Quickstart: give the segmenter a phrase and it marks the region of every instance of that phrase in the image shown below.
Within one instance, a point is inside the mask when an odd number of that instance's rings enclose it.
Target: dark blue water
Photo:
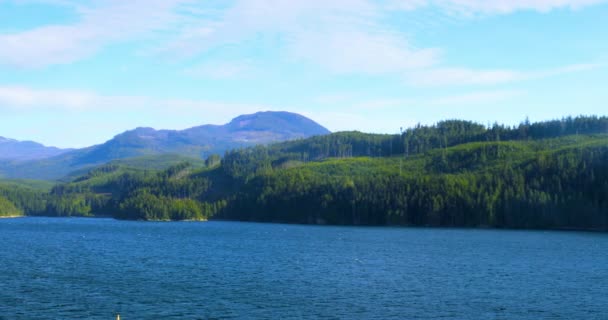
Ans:
[[[102,219],[23,218],[19,219],[0,219],[0,319],[113,319],[118,312],[122,319],[317,319],[608,319],[608,235],[594,233],[389,228],[326,227],[220,222],[196,223],[156,223],[130,222]]]

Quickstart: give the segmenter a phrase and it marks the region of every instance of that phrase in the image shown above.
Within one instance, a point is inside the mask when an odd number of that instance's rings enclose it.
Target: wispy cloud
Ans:
[[[409,11],[430,6],[438,7],[451,13],[466,14],[506,14],[518,11],[526,10],[531,11],[546,12],[557,9],[578,9],[589,6],[608,2],[605,0],[388,0],[386,3],[386,8],[396,10],[404,10]]]
[[[417,10],[421,8],[432,7],[448,12],[460,12],[476,14],[504,14],[522,10],[548,11],[561,8],[574,9],[606,2],[607,0],[373,0],[309,0],[305,1],[237,0],[230,6],[221,10],[212,8],[209,3],[191,0],[111,0],[88,3],[64,0],[26,0],[68,6],[78,13],[81,18],[76,23],[61,25],[48,25],[16,33],[0,34],[0,63],[25,67],[43,67],[48,65],[69,63],[89,57],[111,44],[150,34],[157,35],[152,42],[159,46],[158,52],[180,59],[194,57],[215,48],[262,37],[274,38],[280,53],[286,53],[285,60],[314,65],[336,74],[400,75],[406,79],[406,83],[418,85],[446,85],[457,84],[480,85],[504,83],[579,71],[558,68],[540,75],[531,75],[523,71],[498,69],[478,70],[465,67],[443,66],[441,48],[419,48],[404,34],[385,22],[386,15],[397,10]],[[248,71],[246,66],[232,63],[206,61],[186,73],[224,79],[236,77]]]
[[[116,97],[108,99],[89,91],[67,90],[36,90],[28,87],[12,86],[0,87],[0,105],[2,109],[21,110],[39,110],[44,109],[51,110],[56,109],[73,111],[86,110],[92,106],[109,107],[115,102],[119,100],[125,104],[132,104],[131,98],[125,97]]]
[[[91,91],[71,90],[44,90],[20,86],[0,86],[0,110],[23,111],[28,112],[37,111],[102,112],[114,112],[124,110],[134,111],[164,113],[173,115],[182,114],[190,116],[207,115],[213,115],[213,119],[223,119],[227,120],[232,116],[243,113],[248,113],[263,110],[274,110],[274,107],[260,104],[248,104],[192,99],[168,98],[161,99],[143,96],[102,95]]]
[[[192,56],[206,51],[211,48],[262,36],[270,36],[280,40],[289,60],[314,65],[336,74],[402,75],[408,84],[425,85],[482,85],[506,83],[526,79],[548,77],[551,72],[532,75],[520,70],[494,69],[480,70],[464,67],[444,66],[442,62],[443,49],[437,48],[420,48],[412,44],[407,36],[384,23],[387,14],[397,10],[417,10],[421,8],[434,7],[449,13],[482,14],[504,14],[522,10],[533,10],[543,12],[560,8],[575,9],[604,2],[606,0],[515,0],[511,1],[497,0],[447,0],[443,1],[423,0],[385,0],[381,1],[361,0],[319,0],[299,1],[239,0],[216,19],[199,21],[183,29],[180,35],[167,46],[163,47],[164,52],[175,52],[182,56]]]
[[[320,66],[331,72],[340,74],[355,73],[378,74],[399,72],[403,70],[424,67],[435,64],[440,50],[432,48],[416,48],[409,43],[404,35],[383,25],[380,21],[385,13],[384,8],[375,1],[363,0],[335,0],[325,1],[319,0],[297,1],[240,0],[216,20],[203,20],[183,29],[178,37],[160,50],[166,54],[174,52],[179,56],[194,56],[215,47],[243,41],[247,39],[263,36],[268,36],[280,39],[278,45],[284,48],[288,60],[309,63]]]
[[[520,81],[534,80],[604,68],[608,66],[606,63],[589,63],[587,64],[579,64],[557,67],[552,69],[519,71],[520,70],[479,70],[464,68],[446,68],[438,67],[419,70],[409,73],[405,77],[407,85],[432,87],[433,86],[466,86],[493,85],[509,83]]]
[[[232,6],[220,12],[216,12],[213,16],[189,20],[189,23],[183,24],[175,37],[159,50],[168,54],[177,54],[181,56],[192,56],[222,45],[241,42],[247,39],[261,35],[287,35],[286,38],[290,38],[293,34],[304,30],[321,28],[326,29],[333,25],[341,25],[345,23],[359,23],[379,14],[377,6],[368,0],[331,0],[327,1],[319,0],[294,1],[256,0],[236,0]],[[190,12],[197,12],[202,8],[190,8]]]
[[[387,98],[366,100],[344,107],[358,112],[363,111],[370,113],[374,113],[380,111],[384,112],[393,110],[404,110],[416,108],[427,107],[445,106],[452,107],[460,107],[474,105],[487,105],[492,103],[501,102],[524,95],[526,91],[518,90],[482,90],[472,91],[460,94],[446,95],[436,97],[416,98]]]
[[[292,57],[319,65],[334,73],[343,74],[353,73],[376,74],[397,73],[409,70],[428,67],[438,63],[439,49],[418,49],[412,48],[402,35],[386,32],[370,33],[359,30],[350,31],[332,31],[321,34],[306,32],[296,35],[293,42],[290,46]]]
[[[111,0],[94,3],[98,5],[86,5],[65,1],[47,1],[47,3],[69,6],[79,14],[80,19],[77,23],[62,25],[48,25],[21,32],[8,34],[0,34],[0,63],[25,67],[42,67],[47,65],[68,63],[82,59],[91,55],[110,43],[127,40],[138,35],[165,27],[179,19],[179,15],[172,11],[179,5],[190,1],[186,0],[139,0],[127,1]]]

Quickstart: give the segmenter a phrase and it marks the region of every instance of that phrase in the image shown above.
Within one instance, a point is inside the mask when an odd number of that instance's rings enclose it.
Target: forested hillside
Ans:
[[[608,230],[608,117],[579,117],[531,124],[526,121],[517,127],[493,126],[489,127],[465,121],[444,121],[432,126],[418,126],[406,130],[400,135],[378,135],[355,132],[345,132],[265,146],[260,146],[228,151],[220,161],[218,156],[210,157],[203,169],[183,163],[161,171],[133,169],[123,164],[112,164],[97,168],[69,183],[58,185],[48,192],[27,188],[0,188],[0,195],[11,201],[28,215],[107,215],[122,219],[162,220],[213,219],[319,224],[440,226]]]
[[[24,215],[22,211],[16,208],[14,204],[5,198],[0,196],[0,217],[11,217]]]

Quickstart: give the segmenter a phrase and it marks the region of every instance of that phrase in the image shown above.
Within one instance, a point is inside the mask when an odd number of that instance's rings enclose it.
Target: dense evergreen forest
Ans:
[[[0,197],[0,217],[12,217],[19,216],[23,215],[23,212],[17,208],[16,208],[14,204],[5,198],[4,197]]]
[[[440,226],[608,230],[608,117],[577,117],[537,123],[524,122],[514,128],[496,124],[488,127],[468,121],[450,120],[427,126],[418,125],[395,135],[384,135],[344,132],[276,144],[228,151],[223,157],[215,155],[208,158],[204,168],[183,163],[164,170],[143,170],[119,164],[110,164],[96,168],[70,182],[57,185],[48,190],[27,185],[0,185],[0,212],[23,212],[28,215],[67,216],[111,216],[121,219],[160,220],[213,219],[318,224]]]

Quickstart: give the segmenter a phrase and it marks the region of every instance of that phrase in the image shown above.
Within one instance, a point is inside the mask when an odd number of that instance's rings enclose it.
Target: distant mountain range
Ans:
[[[204,125],[183,130],[156,130],[152,128],[137,128],[120,134],[105,143],[81,149],[71,149],[65,150],[49,147],[33,142],[23,142],[7,139],[0,140],[0,176],[7,178],[45,179],[48,180],[59,179],[74,171],[120,159],[156,155],[166,155],[175,154],[177,160],[186,157],[203,159],[212,154],[222,154],[227,150],[235,148],[290,140],[331,133],[327,129],[310,119],[298,114],[286,112],[260,112],[254,114],[238,116],[226,125]]]
[[[0,137],[0,160],[31,160],[47,158],[59,155],[70,151],[73,149],[61,149],[54,147],[47,147],[39,143],[31,141],[19,141],[2,137]]]

